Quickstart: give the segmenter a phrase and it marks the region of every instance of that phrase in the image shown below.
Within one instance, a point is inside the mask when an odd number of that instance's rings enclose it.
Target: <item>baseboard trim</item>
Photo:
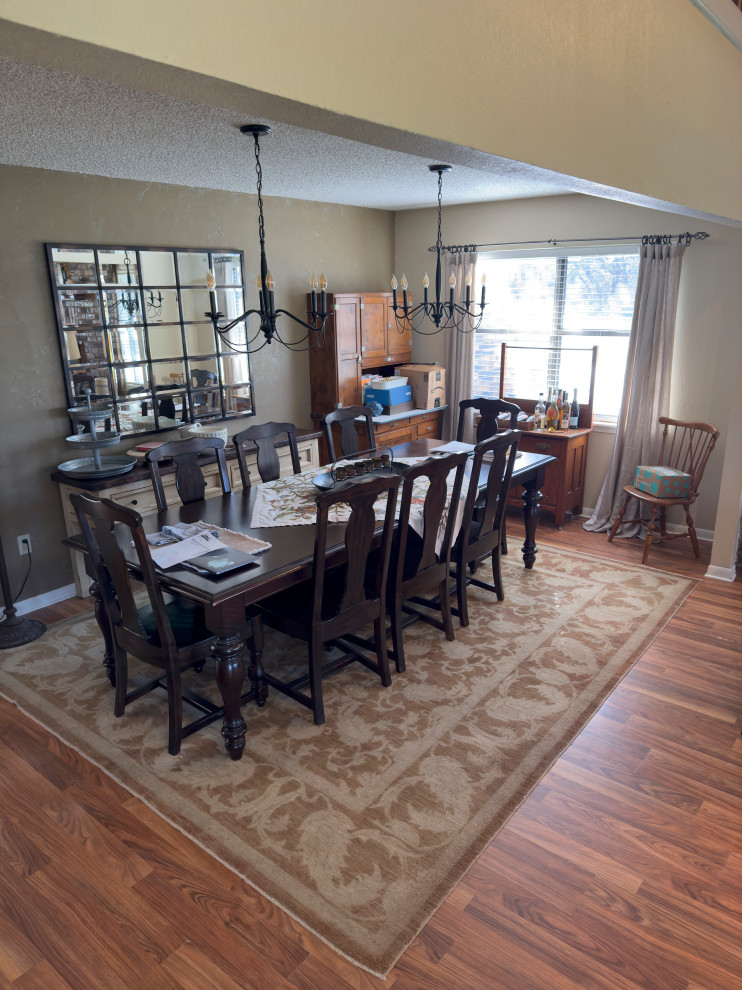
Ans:
[[[76,589],[74,583],[68,585],[15,603],[15,607],[18,615],[23,615],[60,602],[76,596]]]
[[[707,570],[705,576],[712,579],[728,582],[734,582],[736,578],[736,568],[733,566],[728,568],[710,564]]]

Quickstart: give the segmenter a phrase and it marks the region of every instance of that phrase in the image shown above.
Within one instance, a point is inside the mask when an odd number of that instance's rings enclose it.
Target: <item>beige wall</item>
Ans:
[[[72,581],[67,552],[59,545],[64,533],[58,490],[48,477],[57,464],[74,456],[64,439],[70,431],[45,253],[44,242],[61,242],[162,247],[227,247],[245,250],[249,299],[257,264],[257,209],[255,196],[18,168],[0,168],[0,284],[3,289],[0,326],[3,359],[0,368],[0,411],[3,475],[0,502],[3,542],[14,595],[19,589],[27,560],[17,554],[16,535],[30,532],[34,548],[33,570],[22,596],[26,598],[48,592]],[[289,200],[265,198],[267,252],[276,283],[276,304],[300,315],[305,309],[311,271],[326,271],[332,291],[375,290],[385,287],[393,256],[393,217],[390,213]],[[311,427],[307,353],[292,353],[275,344],[252,357],[257,416],[249,422],[290,421]]]
[[[379,142],[382,138],[362,123],[395,129],[383,139],[413,152],[417,135],[424,135],[690,209],[742,220],[742,56],[688,0],[561,0],[471,0],[464,6],[444,0],[317,0],[312,4],[293,0],[224,0],[213,10],[199,0],[128,0],[124,16],[114,16],[111,7],[86,0],[0,0],[0,17],[49,33],[36,37],[7,25],[0,48],[7,55],[170,93],[175,69],[202,74],[178,78],[178,96],[250,109],[253,113]],[[110,49],[104,52],[64,44],[57,35]],[[128,56],[152,60],[150,67]]]
[[[736,409],[742,353],[740,318],[742,311],[742,229],[714,223],[689,221],[684,217],[583,196],[568,196],[445,208],[443,219],[444,243],[482,243],[555,238],[599,238],[703,230],[711,234],[709,241],[691,243],[684,257],[677,314],[670,415],[715,423],[722,435],[707,469],[702,494],[695,515],[698,528],[717,532],[711,563],[723,568],[731,567],[735,557],[742,473],[742,459],[736,439],[739,414]],[[406,273],[414,297],[426,268],[432,273],[432,257],[425,249],[435,241],[436,223],[434,209],[396,214],[396,273]],[[609,463],[614,435],[597,432],[591,436],[587,476],[586,506],[594,506]],[[445,363],[443,335],[414,338],[415,359]],[[723,473],[725,481],[724,499],[720,500]]]

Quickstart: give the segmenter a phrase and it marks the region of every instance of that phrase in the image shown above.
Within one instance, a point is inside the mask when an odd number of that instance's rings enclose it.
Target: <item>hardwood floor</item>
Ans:
[[[0,990],[103,990],[140,987],[149,990],[233,990],[367,990],[389,986],[397,990],[631,990],[738,990],[742,985],[742,669],[741,585],[705,579],[492,843],[399,961],[386,982],[369,976],[334,953],[111,780],[3,701],[0,711]],[[640,564],[641,544],[583,532],[580,522],[568,522],[560,532],[544,517],[539,541]],[[702,577],[708,563],[708,544],[699,563],[683,540],[651,553],[648,565]],[[46,622],[91,607],[75,600],[35,616]],[[510,552],[517,553],[523,534],[517,514],[508,519]]]

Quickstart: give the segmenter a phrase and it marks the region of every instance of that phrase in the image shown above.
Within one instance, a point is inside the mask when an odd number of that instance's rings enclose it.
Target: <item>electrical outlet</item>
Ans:
[[[29,534],[24,534],[17,537],[18,544],[19,555],[28,555],[31,547],[31,539]]]

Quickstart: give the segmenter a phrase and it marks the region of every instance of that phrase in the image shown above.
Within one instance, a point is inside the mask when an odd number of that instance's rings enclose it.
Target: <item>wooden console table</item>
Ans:
[[[127,474],[105,478],[72,479],[57,470],[51,474],[51,479],[59,485],[67,537],[78,534],[80,530],[75,512],[69,500],[70,493],[85,491],[137,510],[142,516],[157,512],[157,506],[148,468],[142,463]],[[297,429],[297,444],[302,471],[320,466],[318,447],[319,432]],[[79,598],[89,597],[90,578],[87,573],[82,555],[70,549],[76,593]],[[212,458],[204,461],[203,472],[206,483],[204,498],[222,494],[216,461]],[[234,446],[228,441],[225,451],[231,487],[234,491],[243,488]],[[175,488],[174,468],[165,466],[163,470],[163,485],[168,505],[180,505],[180,499]],[[277,445],[282,476],[293,473],[288,443]],[[247,460],[252,482],[259,483],[255,455],[249,454]]]

